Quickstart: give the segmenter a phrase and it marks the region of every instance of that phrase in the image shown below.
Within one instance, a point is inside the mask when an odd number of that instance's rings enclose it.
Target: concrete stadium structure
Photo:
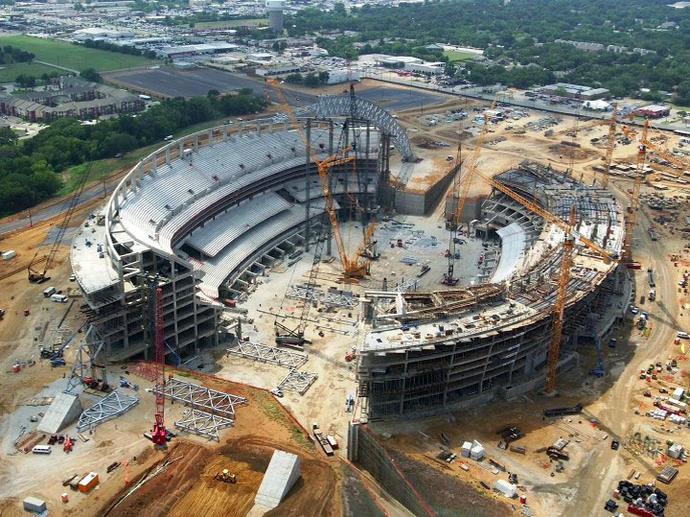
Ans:
[[[281,262],[290,265],[318,239],[326,239],[330,253],[330,229],[316,167],[298,130],[280,117],[203,130],[165,145],[138,163],[120,183],[103,209],[83,224],[72,242],[71,263],[87,304],[83,306],[108,361],[151,355],[152,331],[151,326],[152,286],[162,286],[165,332],[169,353],[178,361],[197,354],[202,347],[218,345],[224,299],[243,300],[254,288],[257,279]],[[367,333],[358,345],[357,378],[360,407],[369,419],[424,414],[519,394],[542,385],[551,325],[551,313],[564,233],[497,190],[481,202],[472,201],[464,217],[468,233],[500,244],[500,252],[487,251],[483,260],[493,265],[470,286],[442,291],[403,293],[367,290],[362,298],[360,319]],[[389,114],[372,102],[347,96],[323,96],[300,123],[318,161],[345,147],[355,161],[329,170],[329,183],[339,214],[363,207],[362,224],[377,216],[380,207],[394,207],[401,213],[428,213],[453,179],[455,168],[413,200],[390,182],[390,149],[399,150],[401,176],[410,175],[418,162],[403,128]],[[564,219],[574,205],[578,232],[618,257],[624,236],[623,212],[609,191],[590,187],[540,164],[526,163],[498,175],[496,179]],[[609,263],[578,244],[572,269],[560,368],[578,363],[578,347],[598,345],[627,307],[616,261]],[[343,118],[351,120],[348,131],[341,131]]]
[[[257,277],[277,261],[290,262],[290,255],[308,247],[319,236],[325,211],[320,180],[300,133],[287,122],[270,119],[218,127],[192,134],[166,145],[139,162],[118,185],[102,212],[85,221],[72,242],[71,263],[87,304],[83,307],[103,344],[102,350],[110,361],[151,353],[150,309],[153,283],[162,287],[166,341],[171,352],[180,357],[197,353],[201,346],[218,344],[218,319],[224,298],[242,298]],[[391,141],[411,154],[405,133],[391,116],[371,102],[357,99],[357,117],[347,132],[339,131],[341,124],[329,117],[351,116],[350,106],[338,97],[323,97],[313,109],[321,117],[302,120],[312,151],[320,160],[347,146],[355,162],[330,169],[330,188],[340,212],[358,204],[371,214],[376,212],[378,184],[388,171]]]
[[[509,398],[544,385],[546,355],[551,335],[552,311],[564,234],[495,188],[481,205],[481,215],[468,223],[471,233],[486,239],[501,240],[501,257],[485,257],[495,262],[494,272],[481,283],[461,289],[424,293],[367,292],[362,302],[365,321],[372,327],[358,348],[358,388],[364,412],[370,419],[429,413],[486,402],[497,396]],[[534,163],[522,163],[518,167],[499,174],[494,178],[564,219],[568,217],[571,204],[575,207],[577,232],[596,242],[615,258],[620,254],[624,233],[622,210],[609,191],[587,186],[549,168]],[[575,365],[578,359],[578,346],[598,346],[618,318],[624,317],[627,296],[617,274],[617,261],[607,263],[587,249],[577,244],[569,285],[559,369]]]

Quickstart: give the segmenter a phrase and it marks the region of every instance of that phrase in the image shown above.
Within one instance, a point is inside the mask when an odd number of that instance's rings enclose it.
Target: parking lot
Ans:
[[[197,69],[189,71],[182,71],[161,68],[109,74],[107,79],[132,89],[169,97],[190,97],[207,95],[209,90],[216,90],[220,92],[236,91],[245,88],[251,88],[257,95],[263,95],[266,85],[263,80],[240,76],[217,70],[207,69]],[[312,104],[315,100],[315,95],[299,94],[284,90],[286,99],[292,106],[300,106]]]

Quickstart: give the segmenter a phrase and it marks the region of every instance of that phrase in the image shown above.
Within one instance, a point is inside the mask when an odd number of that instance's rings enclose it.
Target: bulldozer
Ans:
[[[236,474],[232,473],[233,474],[229,473],[228,469],[224,469],[223,471],[216,474],[215,473],[214,479],[223,482],[235,484],[237,480]]]

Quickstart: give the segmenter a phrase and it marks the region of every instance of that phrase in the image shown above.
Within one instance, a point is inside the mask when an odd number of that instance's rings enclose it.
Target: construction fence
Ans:
[[[386,491],[416,516],[423,517],[436,516],[433,511],[409,480],[396,464],[395,460],[389,455],[383,445],[379,443],[372,432],[367,429],[366,425],[350,422],[348,429],[348,443],[347,458],[356,465],[368,471]]]

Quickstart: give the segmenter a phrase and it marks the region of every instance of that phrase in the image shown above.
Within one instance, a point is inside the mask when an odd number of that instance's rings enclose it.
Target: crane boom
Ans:
[[[63,219],[58,227],[58,231],[50,250],[44,263],[43,272],[37,273],[32,267],[36,259],[37,253],[34,256],[28,267],[28,280],[32,283],[42,283],[49,280],[47,273],[53,262],[56,256],[72,217],[77,207],[80,198],[89,177],[92,165],[91,161],[80,178],[73,196],[71,197]]]
[[[615,143],[616,126],[618,110],[618,106],[616,102],[612,104],[613,108],[612,113],[609,123],[609,127],[605,160],[605,174],[601,181],[602,187],[607,189]],[[593,185],[596,181],[596,169],[594,172],[594,178]]]
[[[690,166],[672,154],[662,149],[648,139],[647,135],[649,127],[649,121],[645,119],[645,123],[642,130],[642,134],[640,140],[640,144],[653,151],[663,158],[684,170],[688,170]]]
[[[540,217],[557,226],[568,234],[573,236],[587,247],[599,254],[607,264],[611,263],[614,259],[607,251],[591,240],[583,236],[570,227],[568,223],[559,217],[544,209],[540,206],[491,177],[486,175],[478,170],[474,170],[476,174],[498,190],[507,195]]]

